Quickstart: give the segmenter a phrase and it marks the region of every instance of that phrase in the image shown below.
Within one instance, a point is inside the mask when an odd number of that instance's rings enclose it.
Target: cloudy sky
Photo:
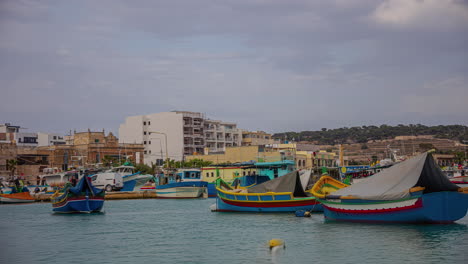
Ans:
[[[348,126],[410,123],[435,124],[468,124],[468,1],[464,0],[269,0],[177,0],[165,1],[147,0],[135,1],[113,0],[54,1],[0,0],[0,121],[21,125],[30,131],[65,132],[71,130],[102,129],[117,132],[119,124],[128,116],[176,110],[205,112],[208,118],[236,122],[240,128],[272,132],[312,130]]]

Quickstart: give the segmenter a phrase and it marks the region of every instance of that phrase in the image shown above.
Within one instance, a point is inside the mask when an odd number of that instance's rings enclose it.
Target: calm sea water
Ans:
[[[387,225],[325,222],[322,214],[315,214],[310,218],[299,218],[291,214],[212,213],[208,206],[214,203],[215,199],[183,200],[153,200],[126,200],[105,202],[105,213],[88,215],[54,215],[50,203],[42,203],[18,205],[0,205],[0,263],[184,263],[404,263],[468,263],[468,217],[450,225]],[[267,246],[267,240],[281,237],[286,243],[286,250],[271,253]]]

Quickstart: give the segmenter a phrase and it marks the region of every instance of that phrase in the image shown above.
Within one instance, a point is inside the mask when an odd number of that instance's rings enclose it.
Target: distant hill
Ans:
[[[397,136],[409,136],[432,135],[436,138],[440,138],[456,140],[461,142],[464,140],[468,141],[468,127],[463,125],[450,125],[428,126],[417,124],[390,126],[385,124],[380,126],[369,126],[347,127],[332,129],[323,128],[319,131],[286,132],[273,134],[273,138],[283,140],[307,141],[322,145],[330,145],[346,143],[365,143],[371,140],[376,140],[391,139]]]

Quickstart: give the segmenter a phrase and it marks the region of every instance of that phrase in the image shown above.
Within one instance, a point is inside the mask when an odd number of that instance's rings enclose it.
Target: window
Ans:
[[[145,130],[143,134],[146,135],[147,135],[147,132]]]
[[[95,143],[99,143],[99,139],[95,139]]]
[[[146,124],[146,122],[143,122],[144,127]]]
[[[145,149],[144,154],[147,154],[147,151]]]
[[[209,172],[207,172],[206,175],[206,177],[209,177]]]
[[[246,172],[244,170],[243,172],[243,176],[246,176]]]
[[[144,145],[148,144],[146,143],[148,142],[144,141]]]
[[[211,172],[211,177],[214,177],[214,172]]]
[[[150,121],[148,121],[148,125],[150,125]]]
[[[149,154],[151,154],[151,150],[149,150]]]
[[[148,144],[151,144],[151,141],[149,141]]]
[[[57,136],[53,136],[53,139],[56,140],[57,138]]]
[[[37,138],[35,137],[24,137],[23,139],[23,143],[37,143]],[[21,141],[21,137],[19,141],[20,143]]]

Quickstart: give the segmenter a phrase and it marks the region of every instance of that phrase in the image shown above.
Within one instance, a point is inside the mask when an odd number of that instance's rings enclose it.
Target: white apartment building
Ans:
[[[37,133],[30,133],[20,132],[21,127],[19,126],[14,126],[9,123],[4,123],[6,124],[0,124],[0,143],[11,143],[15,142],[18,146],[37,147],[38,145],[38,137]]]
[[[119,128],[119,143],[138,143],[144,145],[144,161],[146,165],[152,162],[161,166],[163,160],[167,157],[177,161],[183,160],[185,155],[192,155],[196,153],[203,154],[206,148],[213,152],[224,151],[225,147],[238,145],[239,147],[242,138],[242,134],[241,130],[237,128],[236,124],[206,119],[203,113],[183,111],[173,111],[137,116],[127,117],[124,124],[121,124]]]
[[[62,145],[66,144],[66,142],[63,136],[60,135],[55,133],[45,133],[39,132],[38,134],[37,132],[38,142],[38,146],[47,146],[58,145]]]
[[[225,147],[232,147],[241,146],[242,136],[242,130],[238,128],[235,123],[224,122],[217,120],[211,120],[207,119],[209,120],[205,120],[204,126],[206,145],[208,152],[220,152],[225,151]]]

